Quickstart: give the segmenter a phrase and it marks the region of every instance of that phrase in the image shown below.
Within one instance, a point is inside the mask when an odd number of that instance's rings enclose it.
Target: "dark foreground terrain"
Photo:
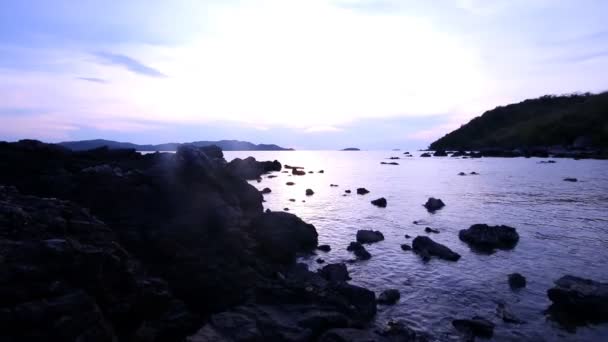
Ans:
[[[262,212],[262,195],[242,177],[255,178],[264,172],[281,170],[279,162],[258,162],[251,158],[226,163],[220,148],[181,146],[175,154],[139,154],[132,150],[110,150],[105,148],[75,153],[60,146],[31,141],[0,143],[0,319],[0,341],[108,341],[112,340],[147,341],[228,341],[303,341],[312,340],[335,341],[364,339],[415,340],[421,338],[403,325],[394,322],[382,331],[363,330],[376,314],[376,297],[373,291],[348,284],[340,266],[318,273],[309,272],[305,265],[295,263],[297,254],[313,252],[317,246],[317,233],[314,227],[291,214],[282,212]]]

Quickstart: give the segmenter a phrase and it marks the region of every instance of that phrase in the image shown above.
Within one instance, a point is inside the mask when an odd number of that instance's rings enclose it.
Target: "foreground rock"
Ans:
[[[333,282],[345,282],[351,279],[347,268],[345,264],[341,263],[337,264],[330,264],[325,266],[320,270],[318,271],[319,275],[328,281]]]
[[[526,278],[522,275],[518,273],[513,273],[508,275],[508,282],[511,289],[520,289],[526,287],[526,282],[527,284]]]
[[[357,242],[362,243],[373,243],[378,242],[384,240],[384,236],[383,235],[380,231],[364,230],[358,230],[356,236],[356,238]]]
[[[383,208],[387,206],[387,200],[383,197],[379,198],[375,200],[372,200],[371,203],[372,204],[376,206],[381,207]]]
[[[550,311],[561,323],[576,323],[580,321],[589,321],[596,322],[608,320],[608,283],[603,283],[570,275],[567,275],[562,277],[555,282],[556,286],[547,291],[547,295],[554,304],[550,307]]]
[[[468,228],[459,232],[459,239],[468,244],[474,249],[485,252],[492,252],[496,249],[513,249],[519,240],[519,236],[515,228],[509,227],[504,225],[496,226],[489,226],[485,224],[476,224]]]
[[[392,305],[396,303],[400,298],[400,294],[398,290],[396,289],[389,289],[380,293],[378,300],[377,300],[379,304],[390,305]]]
[[[412,247],[415,253],[419,255],[424,260],[430,260],[430,258],[434,256],[443,259],[450,261],[456,261],[460,259],[460,255],[454,252],[447,247],[434,241],[428,237],[424,236],[417,236],[412,243]]]
[[[491,338],[493,335],[495,324],[486,319],[478,316],[476,316],[471,319],[457,319],[452,321],[452,325],[459,331],[463,333],[468,337],[474,339],[474,337]]]
[[[236,158],[227,164],[227,169],[233,174],[248,180],[258,179],[261,175],[269,172],[276,171],[281,171],[282,167],[281,163],[276,160],[274,161],[268,161],[258,162],[254,157],[248,157],[244,159]],[[177,151],[184,148],[180,146]]]
[[[432,197],[427,200],[427,201],[424,205],[424,206],[429,212],[433,212],[442,208],[446,205],[444,203],[441,199],[437,199]]]
[[[359,260],[367,260],[371,258],[371,255],[360,242],[351,242],[347,248],[348,251],[352,251]]]

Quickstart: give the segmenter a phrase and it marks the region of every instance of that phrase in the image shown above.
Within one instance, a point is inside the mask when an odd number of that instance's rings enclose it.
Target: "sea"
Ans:
[[[261,182],[251,181],[256,188],[269,188],[273,191],[265,196],[264,208],[276,211],[287,210],[314,225],[319,235],[319,244],[330,244],[331,250],[300,258],[313,271],[329,263],[346,263],[354,284],[363,286],[378,293],[395,287],[402,294],[399,302],[391,306],[379,306],[375,324],[381,326],[390,321],[403,321],[414,329],[428,332],[439,341],[459,341],[462,336],[451,324],[453,319],[481,316],[495,323],[494,341],[608,341],[608,323],[567,328],[550,319],[546,312],[550,304],[546,291],[562,276],[568,274],[608,283],[608,161],[555,159],[556,163],[540,163],[548,158],[491,158],[469,159],[446,157],[420,158],[421,152],[409,151],[415,157],[407,157],[403,151],[224,151],[227,160],[252,156],[259,160],[279,160],[283,165],[302,166],[307,173],[303,177],[275,171],[276,178],[262,177]],[[514,249],[487,254],[476,253],[458,238],[458,232],[478,223],[510,226],[517,229],[521,239]],[[463,256],[456,262],[434,259],[426,262],[410,251],[403,251],[400,246],[418,236],[428,236]],[[360,229],[381,231],[386,240],[366,246],[373,258],[366,261],[354,261],[354,255],[345,249]],[[508,274],[519,272],[527,278],[527,287],[514,291],[508,285]],[[498,303],[503,303],[523,324],[504,323],[497,313]],[[430,196],[442,199],[447,206],[431,214],[422,206]],[[388,205],[383,209],[369,202],[380,197],[386,198]],[[363,196],[355,194],[358,187],[364,187],[371,192]],[[437,229],[439,233],[425,233],[425,227]],[[312,196],[305,196],[306,188],[315,191]],[[577,182],[563,181],[567,177],[577,178]],[[382,165],[381,162],[397,162],[399,165]],[[316,263],[319,258],[325,260],[324,264]]]

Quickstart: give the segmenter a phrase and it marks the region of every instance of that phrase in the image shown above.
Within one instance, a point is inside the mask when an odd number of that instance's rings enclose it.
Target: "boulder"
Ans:
[[[317,246],[318,240],[318,235],[314,226],[306,223],[293,214],[281,212],[272,212],[268,213],[264,213],[252,221],[251,226],[253,236],[259,246],[260,253],[274,261],[281,262],[289,262],[295,260],[296,253],[312,252]]]
[[[460,259],[460,255],[454,252],[447,247],[434,241],[428,237],[424,236],[417,236],[413,241],[412,245],[414,252],[421,256],[425,260],[429,260],[433,256],[443,259],[451,261],[456,261]]]
[[[381,207],[383,208],[387,206],[387,200],[383,197],[379,198],[375,200],[372,200],[371,203],[372,204],[376,206]]]
[[[428,227],[426,227],[425,230],[426,233],[433,233],[437,234],[441,232],[439,230]]]
[[[444,203],[441,199],[437,199],[432,197],[427,200],[427,201],[424,205],[424,206],[429,212],[433,212],[442,208],[446,205]]]
[[[358,230],[356,236],[356,238],[357,242],[362,243],[373,243],[378,242],[384,240],[384,236],[383,235],[380,231],[364,230]]]
[[[603,321],[608,320],[608,283],[603,283],[570,275],[566,275],[555,281],[555,286],[547,291],[548,298],[554,303],[549,310],[563,317],[576,320]]]
[[[509,227],[504,225],[496,226],[489,226],[485,224],[476,224],[468,228],[459,232],[459,238],[473,248],[480,251],[487,252],[492,252],[496,249],[513,249],[519,240],[519,236],[515,228]]]
[[[324,244],[325,245],[321,245],[317,246],[317,249],[322,251],[325,252],[329,252],[331,249],[330,245]]]
[[[392,305],[396,303],[400,298],[400,294],[398,290],[396,289],[389,289],[380,293],[380,294],[377,300],[379,304],[390,305]]]
[[[270,188],[266,187],[262,190],[261,189],[261,193],[264,194],[268,194],[272,192]]]
[[[356,193],[360,195],[364,195],[370,192],[370,191],[366,190],[368,189],[362,188],[357,188]]]
[[[308,196],[312,196],[314,193],[315,192],[311,189],[306,189],[305,193],[307,197]]]
[[[448,156],[447,152],[443,150],[438,150],[434,152],[433,156],[436,157],[444,157]]]
[[[474,339],[474,337],[491,338],[493,335],[495,325],[490,321],[484,318],[476,316],[471,319],[457,319],[452,321],[452,325],[459,331],[465,334],[466,336]]]
[[[351,192],[351,190],[345,190],[345,193],[350,194]]]
[[[333,282],[345,282],[351,279],[347,268],[345,264],[341,263],[335,264],[328,264],[318,271],[319,275],[328,281]]]
[[[518,273],[513,273],[508,275],[508,282],[511,289],[518,289],[526,287],[526,278],[522,275]]]
[[[351,242],[347,248],[348,251],[352,251],[359,260],[367,260],[371,258],[371,255],[360,242]]]
[[[401,249],[405,251],[409,251],[413,249],[412,248],[410,245],[406,244],[401,244]]]

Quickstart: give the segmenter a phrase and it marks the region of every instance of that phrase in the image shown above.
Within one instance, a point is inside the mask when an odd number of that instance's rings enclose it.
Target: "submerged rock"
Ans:
[[[575,178],[567,177],[569,178],[564,178],[564,181],[573,182],[577,182],[578,180],[579,179]]]
[[[429,212],[433,212],[442,208],[446,205],[444,203],[441,199],[437,199],[432,197],[427,200],[427,201],[424,205],[424,206]]]
[[[360,242],[351,242],[347,248],[348,251],[352,251],[359,260],[367,260],[371,258],[371,255]]]
[[[459,331],[472,338],[477,337],[487,338],[491,338],[493,335],[495,325],[490,321],[484,318],[476,316],[471,319],[457,319],[452,321],[452,325]]]
[[[573,321],[587,320],[592,321],[608,321],[608,283],[603,283],[570,275],[566,275],[554,282],[556,286],[548,290],[547,294],[549,298],[553,303],[550,310],[559,320],[566,321],[570,320]]]
[[[377,300],[379,304],[390,305],[392,305],[396,303],[400,298],[400,294],[398,290],[396,289],[389,289],[380,293],[380,294]]]
[[[383,207],[383,208],[387,206],[387,200],[383,197],[377,199],[376,200],[372,200],[371,203],[372,204],[379,207]]]
[[[360,195],[364,195],[370,192],[371,191],[366,190],[368,189],[362,188],[357,188],[356,192]]]
[[[499,302],[497,306],[496,311],[497,316],[501,318],[504,322],[508,323],[521,324],[525,323],[524,321],[520,319],[511,312],[504,302]]]
[[[492,252],[496,249],[513,249],[519,240],[519,236],[515,228],[503,225],[497,226],[489,226],[485,224],[476,224],[468,228],[459,232],[459,239],[471,246],[471,247],[480,251]]]
[[[347,268],[345,264],[341,263],[335,264],[328,264],[318,271],[319,275],[328,281],[333,282],[345,282],[351,279]]]
[[[458,175],[461,176],[466,176],[466,173],[463,172],[459,172]]]
[[[522,275],[518,273],[513,273],[508,275],[508,282],[511,289],[518,289],[526,287],[526,278]]]
[[[380,231],[364,230],[358,230],[356,236],[356,238],[357,242],[362,243],[373,243],[378,242],[384,240],[384,236],[383,235]]]
[[[424,236],[417,236],[413,241],[412,245],[414,252],[421,256],[425,260],[429,260],[433,256],[443,259],[451,261],[456,261],[460,259],[460,255],[454,252],[447,247],[434,241],[428,237]]]

